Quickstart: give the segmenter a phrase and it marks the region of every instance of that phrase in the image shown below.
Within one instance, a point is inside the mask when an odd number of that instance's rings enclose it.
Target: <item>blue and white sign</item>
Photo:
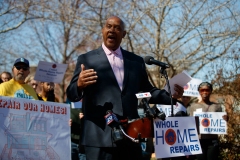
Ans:
[[[203,134],[227,134],[227,122],[223,119],[223,115],[227,115],[226,112],[194,112],[194,116],[198,116],[199,118],[200,133]]]
[[[157,104],[157,108],[161,111],[165,113],[166,117],[172,116],[171,115],[171,105],[163,105]],[[181,103],[177,102],[176,105],[173,105],[173,113],[174,115],[178,112],[182,111],[186,113],[187,111],[187,110]]]
[[[203,81],[199,79],[192,78],[192,80],[186,84],[183,88],[184,88],[184,91],[183,96],[199,97],[200,96],[198,90],[198,88],[199,84]]]
[[[190,155],[201,154],[202,152],[200,144],[196,127],[195,117],[167,117],[165,121],[163,121],[159,119],[155,119],[154,122],[154,130],[155,146],[155,150],[156,158],[161,158],[174,157]]]
[[[158,104],[156,105],[157,107],[160,111],[165,113],[166,117],[172,116],[171,115],[171,105],[164,105]],[[172,106],[175,107],[175,106],[176,105]]]

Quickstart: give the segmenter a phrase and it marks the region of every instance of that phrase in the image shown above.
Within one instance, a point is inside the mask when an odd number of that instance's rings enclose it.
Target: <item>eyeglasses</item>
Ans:
[[[18,70],[23,69],[25,71],[26,71],[30,68],[29,67],[23,66],[16,66],[14,67]]]
[[[199,89],[199,92],[208,92],[208,93],[212,91],[209,89]]]

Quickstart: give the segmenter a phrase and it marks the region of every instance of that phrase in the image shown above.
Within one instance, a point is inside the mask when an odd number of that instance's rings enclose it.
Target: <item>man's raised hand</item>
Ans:
[[[93,70],[95,69],[89,69],[85,70],[85,67],[82,63],[81,66],[81,71],[79,75],[77,85],[80,90],[81,90],[89,85],[96,83],[98,76],[97,78],[97,73]]]

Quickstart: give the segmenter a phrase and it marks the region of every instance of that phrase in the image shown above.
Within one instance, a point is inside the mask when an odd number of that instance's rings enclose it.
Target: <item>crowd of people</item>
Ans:
[[[78,160],[143,160],[142,148],[140,144],[118,135],[118,131],[116,130],[116,126],[106,124],[106,120],[104,117],[110,113],[114,113],[118,121],[139,119],[138,110],[138,100],[134,94],[144,92],[150,92],[152,96],[149,100],[149,103],[171,105],[171,99],[167,91],[154,87],[149,81],[143,58],[133,53],[123,49],[120,45],[122,40],[126,36],[125,24],[118,16],[111,16],[106,21],[102,29],[103,43],[99,48],[86,53],[79,55],[74,73],[66,92],[67,96],[67,103],[82,101],[82,109],[78,110],[71,109],[71,117],[69,124],[71,127],[72,155],[72,159]],[[54,83],[50,82],[39,82],[35,80],[33,76],[29,76],[29,61],[24,58],[18,58],[14,63],[12,69],[12,74],[8,72],[1,73],[0,96],[5,96],[55,102],[59,102],[54,93]],[[209,98],[212,92],[212,84],[205,82],[200,84],[198,89],[202,99],[199,103],[190,104],[190,97],[183,96],[184,88],[175,83],[174,89],[175,91],[172,96],[172,100],[175,105],[178,101],[188,108],[188,112],[175,114],[175,116],[192,116],[194,111],[199,108],[202,108],[204,112],[221,112],[219,105],[209,101]],[[206,159],[204,160],[216,159],[219,154],[217,135],[200,135],[200,141],[203,152],[204,153],[195,157],[199,160]],[[184,156],[169,159],[189,159],[194,157]],[[223,117],[227,120],[229,117]]]
[[[19,58],[15,60],[15,61],[12,68],[12,74],[9,72],[5,71],[1,73],[0,78],[1,82],[0,87],[0,96],[7,96],[11,97],[22,98],[52,102],[59,102],[58,98],[55,95],[54,90],[55,84],[52,82],[40,82],[35,80],[33,75],[30,75],[30,68],[29,61],[25,58]],[[72,152],[72,159],[75,160],[79,159],[80,160],[84,160],[86,159],[84,155],[84,150],[80,148],[78,149],[79,144],[80,128],[81,127],[79,122],[83,115],[79,110],[73,109],[71,111],[71,121],[73,118],[73,125],[71,126],[71,130]],[[78,157],[79,155],[80,159]],[[79,116],[78,114],[79,111]],[[78,124],[80,125],[75,125]]]

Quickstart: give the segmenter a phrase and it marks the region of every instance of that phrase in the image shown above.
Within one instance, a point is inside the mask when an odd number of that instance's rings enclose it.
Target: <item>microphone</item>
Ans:
[[[156,114],[154,110],[154,109],[151,108],[148,103],[148,100],[151,96],[150,92],[145,92],[147,93],[140,93],[136,94],[137,98],[141,100],[144,105],[149,113],[151,117],[154,117],[155,113]]]
[[[107,125],[111,127],[113,131],[112,134],[112,135],[114,142],[116,142],[123,139],[123,137],[124,139],[123,134],[120,128],[120,126],[121,128],[120,123],[116,115],[110,110],[109,109],[106,113],[106,115],[104,117]]]
[[[116,115],[110,110],[109,109],[106,113],[105,117],[104,115],[106,122],[106,124],[111,127],[114,128],[112,127],[117,127],[119,124],[119,122]]]
[[[156,113],[153,108],[150,107],[148,103],[146,98],[143,98],[142,101],[144,105],[145,105],[148,110],[149,113],[151,117],[155,118],[155,115]]]
[[[161,67],[168,68],[169,68],[169,65],[165,63],[155,60],[154,59],[154,58],[150,56],[146,56],[144,60],[146,64],[150,65],[154,64]]]
[[[138,99],[142,99],[142,102],[146,108],[147,111],[150,116],[154,118],[158,118],[164,121],[166,118],[166,117],[165,113],[160,111],[157,107],[150,107],[148,103],[148,100],[151,96],[150,92],[145,92],[147,93],[142,93],[136,94],[136,95]]]

